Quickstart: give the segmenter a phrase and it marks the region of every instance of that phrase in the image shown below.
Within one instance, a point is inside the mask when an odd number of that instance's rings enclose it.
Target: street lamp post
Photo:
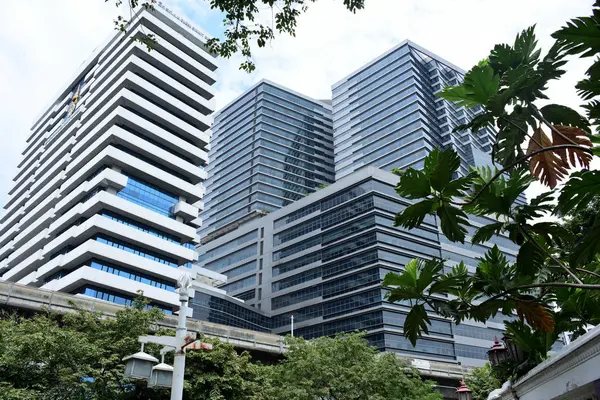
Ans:
[[[189,288],[191,285],[191,278],[189,274],[185,273],[178,279],[180,307],[178,319],[178,325],[176,329],[176,336],[177,346],[175,350],[173,377],[171,393],[171,400],[181,400],[183,396],[185,361],[185,339],[187,335],[187,323],[186,325],[189,296]]]
[[[146,380],[151,387],[171,387],[171,400],[182,400],[183,396],[186,349],[195,350],[212,350],[212,345],[195,340],[195,335],[188,334],[186,323],[187,319],[189,296],[189,289],[192,285],[192,277],[186,272],[178,279],[178,288],[180,304],[176,336],[140,336],[138,340],[142,346],[141,351],[133,355],[125,357],[122,361],[127,361],[124,376],[128,378]],[[153,366],[159,360],[143,351],[145,343],[154,343],[164,346],[161,351],[162,360],[160,364]],[[172,367],[164,363],[164,354],[170,351],[175,351],[174,363]]]

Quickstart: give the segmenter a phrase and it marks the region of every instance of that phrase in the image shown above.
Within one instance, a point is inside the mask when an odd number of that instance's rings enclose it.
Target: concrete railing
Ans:
[[[72,312],[76,307],[109,315],[113,315],[124,307],[119,305],[75,295],[41,289],[5,281],[0,281],[0,308],[6,307],[39,311],[46,307],[59,312]],[[219,339],[237,348],[275,354],[281,354],[286,350],[282,336],[233,327],[199,320],[188,319],[188,330]],[[450,379],[459,380],[469,373],[471,368],[454,363],[447,362],[406,359],[419,371],[421,375],[431,379]],[[177,324],[177,317],[168,315],[156,324],[161,327],[175,328]]]
[[[14,308],[38,311],[47,308],[60,312],[71,312],[76,308],[100,312],[107,315],[115,315],[117,311],[122,310],[123,306],[75,295],[41,289],[34,287],[22,285],[11,282],[1,281],[0,286],[0,308]],[[282,336],[252,331],[204,321],[188,319],[188,330],[206,335],[210,337],[219,338],[222,342],[230,343],[238,348],[273,353],[282,353],[285,349]],[[158,326],[173,328],[177,327],[177,316],[167,316],[162,320],[158,322]]]

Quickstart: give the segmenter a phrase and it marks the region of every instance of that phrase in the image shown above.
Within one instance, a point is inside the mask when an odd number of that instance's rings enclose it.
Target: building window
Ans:
[[[179,201],[179,196],[157,187],[136,177],[128,176],[127,187],[118,192],[117,196],[128,200],[158,213],[174,219],[173,208]]]

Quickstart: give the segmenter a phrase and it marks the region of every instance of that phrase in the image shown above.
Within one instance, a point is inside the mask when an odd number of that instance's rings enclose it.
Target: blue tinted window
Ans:
[[[108,211],[102,211],[101,215],[112,220],[150,234],[152,235],[176,244],[182,245],[181,240],[173,235],[166,233],[139,222],[116,214]],[[184,245],[185,247],[189,248],[193,248],[193,244],[189,243]]]
[[[258,245],[254,244],[250,246],[236,251],[226,256],[210,262],[205,264],[204,267],[211,270],[215,271],[219,271],[231,265],[251,257],[256,256],[257,252],[257,246]]]
[[[156,253],[146,249],[125,242],[102,234],[96,236],[96,241],[110,246],[115,247],[120,249],[166,265],[177,268],[179,265],[176,260],[166,256],[160,255]],[[185,264],[186,267],[191,267],[190,263]]]
[[[238,281],[231,283],[225,285],[220,287],[221,289],[225,290],[229,293],[230,292],[236,291],[256,284],[256,275],[253,275]]]
[[[174,218],[173,210],[173,206],[179,202],[179,196],[159,188],[140,179],[129,176],[127,186],[118,193],[117,196],[126,199],[144,207],[169,217]]]
[[[110,264],[103,261],[92,260],[89,267],[116,275],[145,284],[169,291],[174,292],[176,288],[173,284],[163,280],[158,279],[142,273],[133,271],[133,270]]]
[[[131,306],[133,303],[133,299],[132,297],[120,294],[93,286],[84,286],[75,292],[76,293],[84,294],[84,295],[102,300],[121,305],[126,306]],[[166,308],[155,303],[150,303],[147,308],[155,307],[160,309],[167,314],[172,314],[172,309]]]

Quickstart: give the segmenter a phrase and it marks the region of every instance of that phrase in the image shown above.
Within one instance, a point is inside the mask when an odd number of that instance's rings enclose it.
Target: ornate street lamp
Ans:
[[[518,347],[516,345],[509,337],[503,337],[502,339],[506,347],[508,355],[507,356],[512,360],[518,363],[520,363],[524,361],[525,357],[523,351]]]
[[[465,383],[464,378],[461,383],[461,386],[456,390],[458,400],[472,400],[472,392],[467,386]]]
[[[492,367],[494,367],[501,363],[502,361],[506,360],[508,355],[505,347],[501,345],[497,337],[494,337],[494,345],[487,351],[487,355],[489,360]]]

